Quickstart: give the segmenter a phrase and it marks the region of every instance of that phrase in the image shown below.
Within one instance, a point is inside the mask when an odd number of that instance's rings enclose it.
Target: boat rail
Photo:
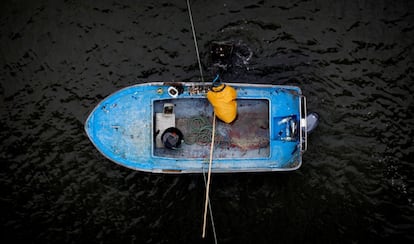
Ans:
[[[300,102],[300,148],[302,153],[306,151],[307,149],[307,122],[306,115],[307,111],[306,104],[306,98],[305,96],[301,96],[300,99],[299,104]]]

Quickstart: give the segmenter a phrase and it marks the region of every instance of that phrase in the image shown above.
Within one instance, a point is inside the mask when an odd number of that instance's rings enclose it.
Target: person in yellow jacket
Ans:
[[[236,103],[237,94],[236,90],[232,87],[228,85],[221,83],[218,74],[213,81],[212,88],[207,93],[207,98],[213,107],[215,113],[218,118],[226,123],[232,123],[236,119],[237,115],[237,101]]]

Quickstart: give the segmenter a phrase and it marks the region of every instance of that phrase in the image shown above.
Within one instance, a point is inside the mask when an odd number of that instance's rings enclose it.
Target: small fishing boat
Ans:
[[[302,163],[302,156],[307,148],[306,98],[302,94],[300,88],[293,86],[229,83],[237,92],[237,105],[238,117],[231,125],[217,119],[213,127],[213,109],[205,95],[212,84],[203,82],[153,82],[130,86],[120,90],[107,97],[96,106],[87,119],[85,129],[89,138],[98,150],[106,157],[116,163],[135,170],[159,173],[202,173],[208,169],[210,156],[212,157],[211,172],[245,172],[288,171],[298,169]],[[179,140],[172,147],[165,138],[166,134],[178,135]],[[213,142],[212,137],[213,130],[215,134]],[[214,150],[210,149],[212,142]]]

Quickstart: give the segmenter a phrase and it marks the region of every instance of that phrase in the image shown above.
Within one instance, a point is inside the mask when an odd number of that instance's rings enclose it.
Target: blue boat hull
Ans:
[[[202,137],[193,130],[198,129],[198,133],[205,127],[210,129],[212,109],[207,100],[205,95],[209,85],[202,83],[171,83],[155,82],[136,85],[124,88],[107,97],[96,106],[87,119],[85,126],[86,133],[97,149],[106,157],[116,163],[135,170],[162,173],[200,173],[208,169],[210,141],[201,141]],[[238,94],[237,100],[239,116],[235,123],[230,125],[217,121],[218,138],[222,141],[217,141],[213,151],[212,172],[241,172],[286,171],[298,169],[302,163],[302,155],[306,149],[306,100],[298,87],[288,86],[240,84],[232,83]],[[175,150],[164,148],[159,142],[161,123],[171,123],[183,132],[184,138],[182,145]],[[164,104],[171,105],[174,109],[174,116],[162,114]],[[205,125],[196,124],[190,125],[195,121],[204,121]],[[172,88],[179,93],[172,94],[167,91]]]

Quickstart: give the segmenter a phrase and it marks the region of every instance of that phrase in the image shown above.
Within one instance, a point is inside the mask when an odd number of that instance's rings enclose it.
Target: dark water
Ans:
[[[230,40],[249,47],[254,53],[249,62],[237,64],[228,77],[229,81],[299,85],[308,99],[308,110],[321,114],[321,123],[310,139],[303,166],[296,172],[282,173],[213,175],[211,194],[218,243],[372,243],[379,240],[394,243],[408,243],[414,241],[413,95],[414,89],[414,1],[344,1],[198,1],[191,1],[201,54],[205,68],[209,67],[208,46],[214,40]],[[101,156],[86,137],[83,127],[87,115],[102,98],[125,86],[148,81],[199,80],[199,74],[185,1],[86,1],[78,0],[56,1],[8,1],[0,3],[1,154],[0,179],[1,243],[163,243],[214,243],[210,224],[206,240],[201,239],[204,192],[203,178],[199,175],[159,175],[137,172],[116,165]]]

